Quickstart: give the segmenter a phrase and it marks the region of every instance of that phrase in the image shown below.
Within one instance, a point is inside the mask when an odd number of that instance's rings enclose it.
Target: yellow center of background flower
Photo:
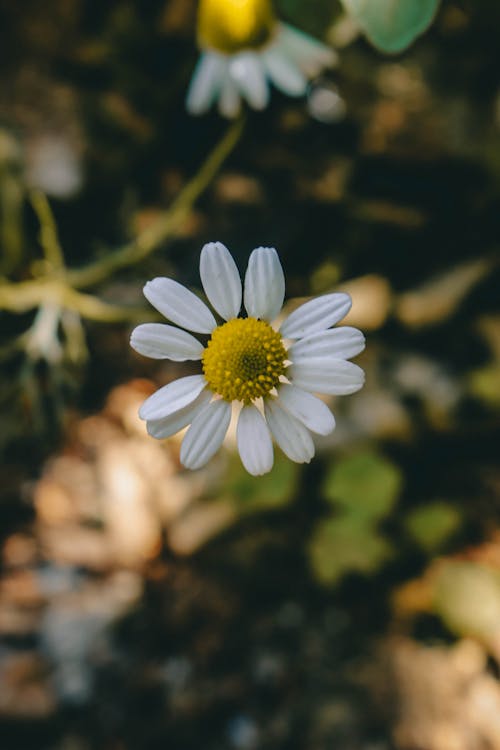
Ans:
[[[200,0],[198,15],[198,39],[201,47],[207,47],[228,54],[232,54],[245,49],[253,49],[261,47],[267,42],[270,37],[276,21],[270,0]]]
[[[227,401],[239,400],[247,404],[268,393],[279,384],[280,375],[284,374],[286,353],[281,337],[267,322],[253,318],[236,318],[215,329],[207,345],[202,358],[203,372],[210,388]]]

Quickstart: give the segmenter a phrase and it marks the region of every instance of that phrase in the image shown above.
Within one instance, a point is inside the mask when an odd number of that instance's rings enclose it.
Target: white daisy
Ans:
[[[181,446],[180,460],[186,468],[198,469],[208,462],[221,446],[229,426],[234,401],[241,405],[237,426],[237,444],[242,461],[249,474],[260,475],[271,470],[273,463],[272,435],[284,454],[297,463],[309,463],[315,452],[311,432],[326,436],[335,428],[335,420],[329,408],[313,392],[341,395],[357,392],[365,382],[363,370],[347,360],[364,350],[365,340],[361,331],[351,327],[332,328],[350,311],[351,299],[347,293],[330,293],[306,302],[288,316],[277,331],[271,325],[282,308],[285,289],[284,274],[275,248],[258,247],[250,256],[243,289],[239,273],[231,254],[223,244],[217,242],[204,245],[200,259],[200,275],[204,291],[212,307],[222,320],[219,324],[208,306],[184,286],[170,278],[155,278],[144,286],[144,295],[155,308],[178,327],[157,323],[140,324],[132,333],[130,346],[147,357],[180,361],[200,359],[203,373],[183,377],[162,387],[142,404],[138,415],[146,421],[149,434],[158,439],[169,437],[190,424]],[[205,345],[187,331],[210,336]],[[239,317],[243,301],[247,317]]]
[[[336,54],[331,48],[293,27],[278,21],[273,12],[270,0],[200,0],[198,15],[198,40],[202,53],[192,78],[186,101],[188,111],[195,116],[204,113],[218,100],[219,111],[224,117],[233,118],[239,113],[243,97],[253,109],[262,110],[267,106],[269,99],[269,81],[286,94],[292,96],[302,96],[306,91],[308,80],[336,62]]]

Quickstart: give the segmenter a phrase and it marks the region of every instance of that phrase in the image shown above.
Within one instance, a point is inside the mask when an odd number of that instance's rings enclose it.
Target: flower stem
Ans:
[[[243,129],[243,118],[232,124],[196,174],[187,184],[170,207],[151,225],[130,242],[103,257],[81,268],[65,270],[63,254],[58,239],[56,226],[47,199],[40,193],[32,193],[32,202],[40,222],[40,239],[48,271],[38,278],[20,282],[0,282],[0,309],[21,313],[40,306],[50,301],[77,312],[84,317],[104,322],[137,319],[140,312],[136,309],[111,305],[93,296],[75,291],[103,282],[118,270],[138,263],[153,253],[169,239],[176,234],[198,198],[209,185],[219,169],[239,140]]]
[[[45,259],[51,271],[61,271],[65,265],[63,252],[59,240],[56,223],[49,202],[44,193],[38,190],[33,190],[30,196],[33,207],[38,219],[40,227],[39,238],[41,247],[43,251]]]
[[[76,269],[68,273],[68,280],[73,288],[89,287],[106,279],[119,269],[136,264],[152,253],[168,239],[175,235],[198,198],[209,185],[217,172],[238,141],[243,128],[243,120],[239,119],[230,126],[222,139],[209,156],[193,179],[186,185],[168,210],[131,242],[103,258],[80,269]]]

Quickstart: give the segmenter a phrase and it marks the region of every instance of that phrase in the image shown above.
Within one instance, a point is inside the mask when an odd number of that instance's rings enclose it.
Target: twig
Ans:
[[[197,199],[208,186],[224,161],[236,144],[242,132],[244,120],[240,119],[231,125],[224,136],[195,176],[185,187],[169,209],[153,225],[142,232],[136,239],[102,258],[82,268],[64,271],[64,260],[57,236],[56,227],[46,198],[38,193],[32,195],[33,204],[40,218],[41,228],[40,240],[50,267],[47,273],[36,279],[15,283],[0,283],[0,308],[14,312],[24,312],[48,303],[54,303],[77,312],[85,318],[106,322],[144,319],[144,311],[127,307],[108,304],[93,296],[76,291],[102,282],[119,269],[135,264],[151,254],[177,231]]]
[[[56,224],[49,202],[44,194],[38,190],[33,190],[30,195],[30,199],[40,224],[39,240],[47,263],[51,271],[59,271],[63,269],[65,264],[63,252],[60,244]]]
[[[51,278],[43,278],[37,281],[23,282],[16,284],[5,284],[0,287],[0,308],[6,309],[12,312],[22,312],[48,304],[56,304],[63,308],[73,310],[86,318],[104,322],[116,322],[122,320],[139,320],[144,318],[145,312],[142,308],[134,308],[126,306],[119,306],[101,301],[98,297],[80,292],[72,288],[64,281]]]
[[[195,202],[208,186],[219,169],[238,141],[243,128],[243,119],[241,118],[231,125],[222,139],[210,155],[196,175],[184,188],[167,212],[131,242],[118,250],[83,268],[73,270],[68,273],[68,281],[73,288],[85,288],[103,281],[119,269],[135,264],[151,254],[179,229]]]

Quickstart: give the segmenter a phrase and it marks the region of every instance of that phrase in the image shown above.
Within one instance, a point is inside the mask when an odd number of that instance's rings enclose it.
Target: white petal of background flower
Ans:
[[[189,113],[195,115],[204,113],[210,108],[219,93],[224,76],[224,72],[226,61],[222,56],[214,52],[211,51],[202,53],[196,67],[187,93],[186,102],[186,106]]]
[[[206,408],[213,395],[209,389],[204,389],[201,393],[191,404],[181,409],[162,419],[147,421],[147,430],[150,435],[157,439],[163,439],[172,436],[192,422],[196,416]]]
[[[315,450],[311,435],[304,425],[287,411],[279,406],[277,400],[265,399],[265,415],[270,429],[276,441],[283,452],[292,460],[299,463],[308,463],[314,455]]]
[[[146,420],[158,420],[168,416],[190,404],[195,400],[207,384],[203,375],[193,375],[178,379],[164,386],[154,393],[147,399],[143,403],[140,408],[139,413],[140,418]]]
[[[271,436],[266,423],[262,415],[254,405],[242,407],[239,417],[237,428],[237,441],[239,453],[244,466],[249,473],[255,476],[265,474],[272,469],[274,457]]]
[[[206,244],[202,250],[200,258],[200,276],[204,290],[213,308],[226,320],[237,317],[241,308],[242,298],[242,284],[236,263],[226,247],[220,242]]]
[[[180,326],[194,332],[201,333],[210,333],[217,325],[214,317],[202,300],[185,287],[172,279],[159,277],[147,283],[144,288],[144,295],[153,306],[168,319]]]
[[[294,61],[299,68],[308,78],[312,78],[319,74],[323,68],[333,66],[337,61],[337,55],[334,50],[330,47],[308,35],[289,25],[281,23],[278,35],[278,41],[280,48],[290,59]]]
[[[244,51],[231,58],[229,62],[231,76],[236,82],[240,92],[248,102],[253,109],[260,110],[264,109],[268,105],[269,99],[269,90],[261,58],[258,53],[252,52]]]
[[[274,44],[263,52],[263,60],[266,71],[270,79],[274,84],[278,88],[284,93],[290,96],[300,96],[305,94],[307,87],[307,79],[292,61],[286,58],[280,50],[278,46]]]
[[[345,293],[331,293],[308,301],[291,313],[285,320],[280,328],[280,332],[285,338],[296,339],[311,335],[320,331],[324,331],[340,321],[350,309],[352,304],[350,296]]]
[[[199,469],[208,462],[219,449],[223,441],[230,423],[231,413],[231,404],[222,400],[211,403],[194,419],[182,442],[180,456],[181,463],[188,469]]]
[[[270,322],[276,318],[282,307],[285,293],[285,282],[283,270],[277,253],[274,248],[259,247],[254,250],[250,256],[245,277],[244,294],[244,305],[249,316],[263,319]]]
[[[239,114],[241,107],[241,100],[236,83],[232,78],[230,73],[228,60],[226,58],[224,76],[219,99],[219,110],[222,115],[227,118],[234,118]]]
[[[170,359],[174,361],[197,360],[201,359],[204,347],[197,339],[185,331],[175,327],[159,323],[146,323],[136,327],[131,334],[130,344],[136,351],[145,356],[155,359]]]
[[[299,340],[288,350],[289,354],[289,359],[293,362],[297,362],[311,358],[328,356],[340,359],[348,359],[357,355],[365,348],[365,337],[359,330],[348,326],[343,326],[336,328],[320,332]]]
[[[364,385],[364,371],[356,365],[345,360],[324,357],[312,359],[292,365],[286,370],[286,375],[295,385],[308,391],[316,392],[333,395],[347,395],[357,391]]]
[[[286,384],[282,384],[278,390],[278,403],[304,424],[311,431],[321,435],[328,435],[335,429],[335,420],[332,413],[326,404],[312,394],[292,385]]]

